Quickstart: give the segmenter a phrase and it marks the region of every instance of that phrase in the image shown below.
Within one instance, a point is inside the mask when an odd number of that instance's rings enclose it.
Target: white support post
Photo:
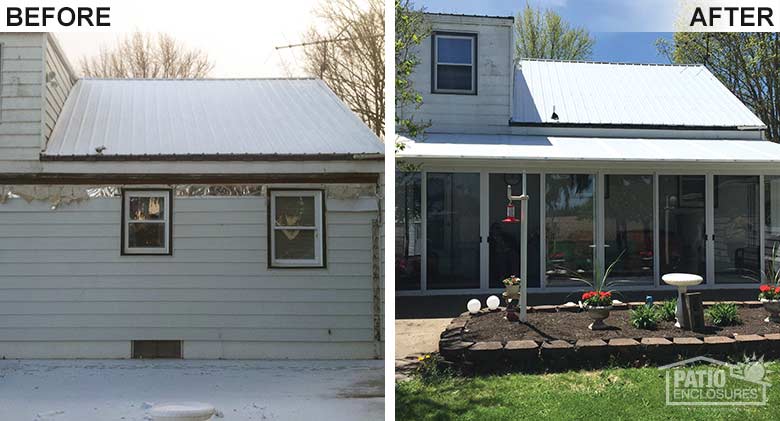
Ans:
[[[528,196],[526,193],[526,173],[524,170],[522,178],[522,194],[519,196],[512,196],[511,184],[507,186],[507,197],[510,202],[517,200],[521,203],[521,211],[520,216],[521,224],[520,259],[520,276],[521,280],[519,306],[519,319],[522,323],[527,321],[527,231],[527,216],[528,210],[527,206],[528,200]]]

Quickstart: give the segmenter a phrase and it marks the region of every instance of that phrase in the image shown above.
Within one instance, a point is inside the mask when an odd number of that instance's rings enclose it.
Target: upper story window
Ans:
[[[171,239],[171,190],[123,190],[122,223],[122,254],[151,254],[168,255],[172,254]]]
[[[432,34],[433,54],[432,84],[434,93],[476,94],[476,83],[477,79],[476,62],[477,34],[445,33],[440,32]]]
[[[321,190],[272,190],[270,194],[270,230],[269,234],[270,246],[270,267],[324,267],[323,199]]]

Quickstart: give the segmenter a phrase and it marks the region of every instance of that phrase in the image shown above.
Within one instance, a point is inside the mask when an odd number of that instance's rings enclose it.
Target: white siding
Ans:
[[[510,116],[510,99],[512,88],[512,24],[512,20],[477,17],[426,15],[426,19],[432,24],[432,31],[476,33],[478,38],[477,53],[477,95],[435,94],[431,92],[431,70],[432,62],[431,37],[426,38],[421,44],[418,53],[420,61],[411,78],[414,88],[423,95],[423,105],[413,112],[416,120],[429,121],[433,124],[427,131],[432,132],[461,133],[507,133]]]
[[[97,199],[52,210],[47,203],[14,199],[0,206],[0,355],[7,357],[129,357],[131,339],[183,340],[184,358],[375,358],[372,318],[371,221],[377,217],[377,210],[348,211],[336,201],[328,199],[328,208],[343,209],[326,213],[327,269],[267,269],[266,199],[261,197],[176,198],[173,205],[173,256],[120,256],[120,198]]]
[[[75,76],[69,64],[56,40],[53,36],[47,37],[45,55],[45,70],[46,86],[43,107],[43,126],[44,146],[49,139],[67,98],[75,82]]]
[[[0,35],[1,52],[0,57],[0,167],[6,161],[33,160],[37,161],[41,148],[41,116],[43,72],[43,59],[44,33],[5,33]]]

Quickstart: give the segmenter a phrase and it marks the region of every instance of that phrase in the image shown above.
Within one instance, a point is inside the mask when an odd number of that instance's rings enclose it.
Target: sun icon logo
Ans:
[[[732,376],[739,378],[755,383],[763,382],[770,371],[767,370],[763,359],[763,356],[758,359],[754,354],[752,357],[748,357],[742,362],[732,367]]]

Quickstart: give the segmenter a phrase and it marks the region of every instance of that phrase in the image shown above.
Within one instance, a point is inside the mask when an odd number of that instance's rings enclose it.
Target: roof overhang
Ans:
[[[408,143],[406,148],[398,154],[398,158],[419,161],[442,159],[502,161],[507,160],[547,162],[589,162],[598,163],[623,162],[651,164],[656,163],[687,163],[698,162],[709,163],[780,164],[780,144],[759,140],[689,139],[600,138],[500,135],[446,134],[430,134],[423,143],[401,138]]]

